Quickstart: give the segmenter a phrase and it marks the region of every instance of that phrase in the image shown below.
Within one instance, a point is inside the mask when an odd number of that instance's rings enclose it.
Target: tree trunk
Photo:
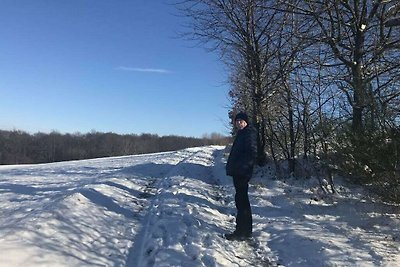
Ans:
[[[361,71],[360,64],[356,64],[352,71],[353,73],[353,89],[354,93],[353,98],[353,102],[352,106],[353,112],[352,116],[353,116],[352,124],[353,132],[356,133],[362,133],[363,127],[363,111],[365,107],[365,89],[363,85],[362,75]]]
[[[295,143],[294,124],[293,115],[292,98],[290,89],[288,87],[288,102],[287,100],[288,108],[288,112],[289,132],[289,137],[290,141],[289,156],[288,161],[289,173],[292,174],[295,172]]]

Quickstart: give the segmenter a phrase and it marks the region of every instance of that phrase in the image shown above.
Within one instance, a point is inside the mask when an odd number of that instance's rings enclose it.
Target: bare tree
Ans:
[[[398,12],[399,6],[395,1],[351,0],[325,0],[321,1],[302,1],[295,4],[291,1],[285,1],[291,10],[315,23],[315,29],[312,35],[315,41],[326,47],[325,52],[329,52],[332,60],[323,66],[327,68],[336,69],[337,86],[346,97],[352,109],[352,123],[354,132],[362,132],[365,126],[367,113],[369,112],[372,124],[376,124],[377,113],[389,107],[393,101],[399,97],[400,92],[399,88],[400,66],[399,55],[400,35],[398,30],[388,26],[388,17]]]
[[[275,14],[269,6],[273,5],[275,1],[246,0],[188,0],[180,3],[179,7],[183,14],[191,19],[189,36],[206,44],[212,49],[218,51],[224,61],[231,69],[231,81],[234,87],[231,91],[231,97],[240,97],[241,103],[235,108],[246,108],[251,114],[252,119],[258,131],[258,154],[259,163],[265,162],[265,135],[261,134],[266,130],[262,112],[264,103],[268,94],[267,91],[272,90],[268,85],[266,74],[268,70],[269,58],[272,52],[268,50],[271,39],[271,29],[276,27]]]

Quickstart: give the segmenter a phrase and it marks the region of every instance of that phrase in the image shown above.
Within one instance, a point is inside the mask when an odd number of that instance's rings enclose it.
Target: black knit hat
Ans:
[[[249,123],[249,119],[247,114],[243,112],[239,112],[235,117],[235,121],[238,120],[244,120],[247,124]]]

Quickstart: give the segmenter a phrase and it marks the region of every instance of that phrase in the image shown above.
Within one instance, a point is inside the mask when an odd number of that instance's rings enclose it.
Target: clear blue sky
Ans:
[[[217,132],[223,134],[229,134],[227,112],[228,105],[226,75],[217,55],[206,51],[192,42],[177,38],[177,33],[183,31],[183,18],[176,16],[177,12],[170,0],[0,0],[0,129],[10,130],[14,129],[23,130],[31,133],[57,131],[64,133],[99,131],[104,132],[169,135],[200,136],[205,133]]]

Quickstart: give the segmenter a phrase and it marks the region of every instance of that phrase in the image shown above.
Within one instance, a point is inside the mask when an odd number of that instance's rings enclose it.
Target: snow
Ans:
[[[49,164],[0,166],[0,266],[211,266],[400,266],[400,249],[399,206],[382,202],[370,196],[361,190],[341,182],[338,186],[339,194],[326,196],[319,190],[317,179],[302,180],[298,179],[276,180],[270,166],[257,170],[250,186],[250,199],[253,211],[254,237],[250,242],[227,241],[222,237],[223,233],[234,231],[235,216],[234,191],[231,178],[226,176],[224,169],[226,159],[223,147],[210,146],[164,153],[66,162]]]

